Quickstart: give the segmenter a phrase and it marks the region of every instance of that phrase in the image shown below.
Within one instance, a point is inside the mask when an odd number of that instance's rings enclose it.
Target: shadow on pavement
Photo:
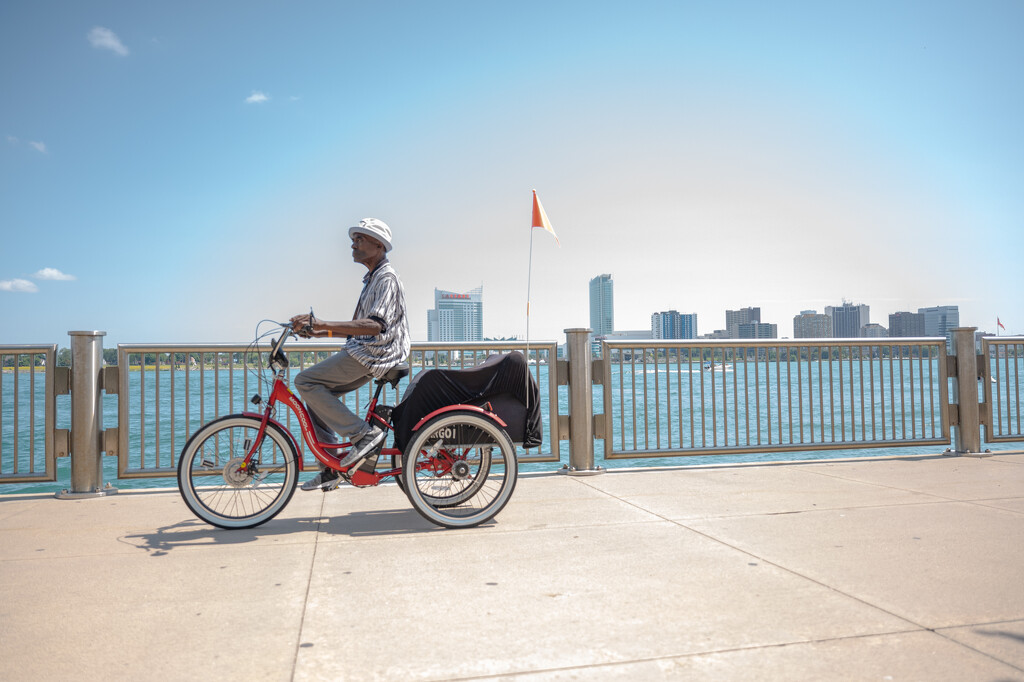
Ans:
[[[424,520],[414,509],[396,509],[353,512],[334,517],[325,515],[297,518],[277,518],[255,528],[231,530],[214,527],[194,518],[150,531],[121,536],[118,541],[146,551],[153,556],[162,556],[177,548],[190,548],[239,545],[277,537],[285,537],[312,531],[330,536],[365,537],[381,537],[440,532],[447,530]],[[493,521],[480,527],[493,526]]]

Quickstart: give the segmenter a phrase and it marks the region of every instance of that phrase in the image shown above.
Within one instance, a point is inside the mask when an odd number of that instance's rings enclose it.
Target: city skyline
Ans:
[[[792,335],[779,333],[779,323],[761,319],[761,306],[748,306],[740,309],[723,311],[725,322],[722,328],[700,334],[697,313],[681,313],[675,309],[651,312],[649,318],[649,328],[619,329],[614,323],[614,275],[606,272],[589,280],[591,329],[595,337],[650,332],[651,339],[744,338],[845,338],[903,336],[930,336],[950,338],[950,330],[960,325],[958,306],[939,305],[920,308],[916,311],[895,311],[887,314],[888,326],[872,320],[869,306],[844,299],[836,306],[826,306],[820,315],[815,309],[804,309],[793,317]],[[435,321],[442,298],[457,299],[457,303],[473,305],[475,323],[482,329],[480,322],[483,315],[482,286],[465,293],[449,292],[435,288],[435,309],[428,310],[428,318],[433,315]],[[429,334],[427,340],[479,340],[483,338],[511,338],[493,335],[484,331],[473,339],[452,336],[438,337]],[[594,320],[609,324],[610,328],[594,331]],[[889,333],[895,320],[899,334]],[[989,331],[978,326],[978,332]],[[432,320],[429,327],[439,324]],[[904,325],[910,325],[905,332]]]
[[[778,3],[563,2],[471,3],[237,2],[160,4],[113,0],[107,3],[3,3],[0,11],[0,344],[65,343],[70,330],[103,330],[106,344],[250,342],[258,322],[314,311],[324,320],[350,317],[366,270],[351,261],[346,229],[368,215],[381,218],[393,228],[392,261],[406,288],[412,338],[425,340],[435,284],[460,292],[483,284],[487,292],[486,336],[525,337],[553,340],[589,323],[587,281],[597,273],[615,273],[616,329],[648,329],[652,312],[678,309],[697,314],[705,331],[723,327],[722,311],[757,305],[762,319],[784,329],[801,309],[822,309],[846,298],[868,306],[880,324],[890,312],[957,304],[961,322],[989,332],[1024,333],[1024,303],[1019,295],[1019,254],[1024,252],[1024,131],[1021,125],[1024,3],[899,0],[865,5],[788,0]],[[532,226],[532,189],[536,190],[558,239]],[[387,49],[359,49],[370,37],[384,36]]]

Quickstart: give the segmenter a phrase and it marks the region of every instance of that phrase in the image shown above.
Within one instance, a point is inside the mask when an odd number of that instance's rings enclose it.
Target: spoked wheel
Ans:
[[[428,422],[417,432],[409,445],[404,459],[402,476],[406,492],[417,511],[431,522],[450,528],[472,527],[488,521],[501,511],[512,495],[517,478],[517,463],[515,447],[504,430],[494,421],[484,416],[467,412],[442,414]]]
[[[276,425],[268,424],[264,438],[247,467],[244,459],[256,440],[261,422],[258,418],[241,415],[230,415],[211,422],[195,433],[183,448],[178,465],[178,485],[185,503],[200,519],[219,527],[233,529],[254,527],[270,520],[282,510],[294,493],[298,477],[297,454],[289,437]]]

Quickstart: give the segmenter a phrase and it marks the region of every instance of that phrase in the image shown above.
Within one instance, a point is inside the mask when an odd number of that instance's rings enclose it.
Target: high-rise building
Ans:
[[[814,310],[805,310],[795,317],[793,322],[794,338],[828,338],[832,337],[832,318],[826,314],[819,314]]]
[[[773,323],[764,323],[757,321],[742,323],[737,326],[738,338],[745,339],[773,339],[778,338],[777,329],[777,325]]]
[[[594,336],[604,336],[613,332],[614,327],[613,282],[611,274],[603,274],[590,280],[589,289],[590,311],[590,327]]]
[[[844,300],[841,306],[829,306],[825,308],[826,314],[832,318],[832,329],[834,338],[860,338],[861,328],[870,323],[869,314],[869,306],[864,304],[853,304]]]
[[[861,328],[860,336],[864,338],[884,338],[888,336],[886,328],[876,323],[870,323]]]
[[[889,337],[921,337],[925,336],[924,315],[920,313],[914,313],[907,311],[902,311],[889,314],[889,326],[888,333]]]
[[[924,316],[924,335],[930,337],[945,337],[947,341],[947,347],[952,347],[952,329],[959,327],[959,317],[958,306],[937,306],[926,308],[919,308],[918,313]]]
[[[483,340],[482,320],[483,316],[482,286],[466,293],[459,293],[435,289],[434,293],[435,303],[434,309],[428,311],[428,340],[446,342],[479,341]]]
[[[678,311],[672,310],[653,313],[651,317],[651,329],[652,339],[672,339],[679,338],[679,315]]]
[[[739,325],[754,322],[760,322],[760,307],[750,307],[737,310],[726,310],[726,329],[729,338],[741,338],[739,335]]]
[[[674,310],[652,313],[651,324],[652,339],[695,339],[697,335],[697,313],[681,314]]]

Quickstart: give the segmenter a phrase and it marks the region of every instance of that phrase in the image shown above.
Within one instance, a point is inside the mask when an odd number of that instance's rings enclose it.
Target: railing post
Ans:
[[[964,327],[952,329],[957,370],[956,379],[956,391],[959,419],[959,423],[954,427],[955,449],[958,454],[977,453],[981,452],[980,427],[980,414],[978,384],[979,378],[975,345],[975,337],[976,327]]]
[[[107,333],[100,331],[70,331],[72,361],[71,386],[71,488],[55,494],[58,499],[77,499],[109,495],[117,492],[117,488],[103,487],[101,431],[102,416],[101,393],[102,338]]]
[[[594,466],[593,392],[592,365],[590,342],[591,330],[584,328],[565,329],[567,340],[567,352],[569,364],[568,380],[569,386],[569,446],[570,462],[567,471],[570,475],[588,475],[600,473],[604,470]]]

